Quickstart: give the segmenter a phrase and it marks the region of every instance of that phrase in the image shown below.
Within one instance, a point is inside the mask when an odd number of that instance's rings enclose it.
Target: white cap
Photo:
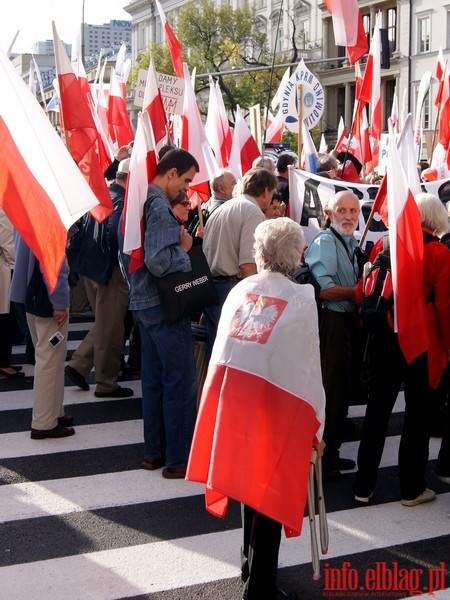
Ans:
[[[129,171],[130,159],[128,158],[123,160],[119,163],[117,172],[124,173],[129,173]]]

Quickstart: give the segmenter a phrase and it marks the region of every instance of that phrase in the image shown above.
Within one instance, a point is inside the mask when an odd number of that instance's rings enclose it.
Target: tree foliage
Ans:
[[[196,94],[208,88],[209,84],[208,74],[214,73],[222,91],[226,107],[231,111],[234,119],[235,109],[238,104],[245,112],[251,105],[259,104],[263,107],[267,105],[269,99],[270,69],[242,72],[246,67],[269,67],[273,61],[269,50],[266,28],[258,28],[253,9],[248,5],[243,8],[234,9],[230,6],[217,6],[207,0],[190,1],[180,10],[177,27],[172,26],[183,47],[183,57],[191,72],[194,67],[198,75],[206,75],[196,79]],[[170,74],[174,73],[170,55],[166,46],[154,44],[140,58],[132,72],[132,84],[136,79],[139,68],[148,68],[150,53],[153,55],[157,71]],[[285,68],[275,70],[272,83],[271,97],[274,95]],[[237,73],[227,74],[222,73],[235,69]],[[287,57],[280,57],[278,62],[284,62]]]

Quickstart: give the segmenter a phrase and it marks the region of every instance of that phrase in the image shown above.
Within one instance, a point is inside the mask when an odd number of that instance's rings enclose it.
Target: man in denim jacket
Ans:
[[[138,324],[141,337],[142,400],[144,428],[144,457],[143,468],[151,470],[166,466],[162,473],[166,479],[184,478],[195,423],[197,383],[190,317],[169,323],[165,320],[154,279],[177,271],[186,272],[191,271],[191,262],[187,253],[192,245],[192,238],[178,222],[169,204],[183,190],[187,191],[190,183],[200,168],[196,160],[187,150],[173,149],[163,156],[157,167],[156,176],[149,186],[144,211],[145,230],[144,243],[144,266],[130,274],[130,307]]]

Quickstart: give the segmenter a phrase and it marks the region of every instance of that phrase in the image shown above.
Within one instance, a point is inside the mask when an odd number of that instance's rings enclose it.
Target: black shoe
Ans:
[[[14,373],[7,372],[4,368],[0,368],[0,376],[6,378],[11,379],[15,379],[24,378],[25,374],[22,372],[15,371]]]
[[[49,430],[43,430],[31,429],[31,439],[59,438],[67,437],[72,435],[76,432],[73,428],[69,427],[65,427],[59,424],[57,426]]]
[[[68,364],[65,368],[65,374],[69,381],[73,384],[85,391],[89,391],[90,387],[85,378],[85,377]]]
[[[74,421],[74,417],[70,415],[62,415],[64,416],[58,418],[58,424],[63,426],[66,427],[70,427],[73,425]]]
[[[100,398],[124,398],[133,396],[134,392],[131,388],[127,388],[119,386],[116,389],[109,392],[94,392],[94,396]]]

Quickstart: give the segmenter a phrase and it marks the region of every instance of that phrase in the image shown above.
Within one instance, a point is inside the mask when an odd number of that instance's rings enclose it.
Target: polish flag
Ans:
[[[143,241],[144,228],[143,215],[144,206],[147,196],[148,183],[156,176],[157,152],[165,142],[167,119],[157,80],[153,57],[151,57],[148,70],[143,102],[144,109],[138,120],[138,126],[131,156],[126,195],[123,214],[122,229],[124,233],[124,252],[130,255],[129,273],[131,273],[140,268],[144,264]]]
[[[391,114],[390,117],[394,133],[394,134],[398,134],[400,132],[399,113],[399,109],[397,93],[397,86],[394,89],[394,94],[392,102]]]
[[[0,142],[2,150],[2,159],[0,163],[0,204],[15,228],[41,264],[50,290],[54,289],[65,254],[68,229],[85,213],[98,205],[98,201],[40,106],[5,54],[0,49],[0,78],[2,93],[0,97]]]
[[[439,106],[441,102],[443,82],[444,82],[444,76],[443,78],[444,73],[447,69],[447,62],[444,58],[443,54],[442,47],[440,46],[436,65],[435,76],[439,83],[438,91],[436,97],[435,102],[435,106]]]
[[[220,87],[218,82],[214,83],[213,79],[210,75],[209,80],[210,90],[207,117],[205,127],[206,137],[215,156],[219,167],[226,168],[228,165],[232,142],[232,137],[227,115]]]
[[[439,124],[438,141],[447,151],[450,143],[450,88],[448,72],[446,72],[442,77],[440,92],[440,103]]]
[[[236,115],[231,153],[230,155],[229,168],[238,180],[252,167],[253,161],[262,155],[255,140],[242,114],[240,107],[236,106]]]
[[[183,79],[184,75],[184,72],[182,54],[182,46],[181,44],[175,35],[167,19],[159,0],[155,0],[159,15],[165,31],[167,42],[171,56],[174,69],[177,76]]]
[[[43,87],[42,79],[39,67],[36,62],[36,61],[33,55],[30,61],[29,88],[35,97],[36,95],[36,82],[39,87],[39,92],[41,97],[41,101],[43,105],[44,111],[47,112],[47,106],[45,97]]]
[[[411,112],[409,113],[406,118],[403,129],[398,139],[397,144],[398,151],[409,186],[413,196],[422,192],[421,183],[417,167],[417,150],[415,146],[412,118]]]
[[[134,134],[127,110],[125,101],[117,78],[115,73],[115,69],[111,68],[108,110],[108,117],[109,129],[112,140],[117,143],[119,148],[128,144],[134,139]]]
[[[96,146],[98,135],[90,107],[84,95],[56,30],[55,24],[52,23],[53,29],[56,66],[58,81],[60,117],[66,139],[66,144],[73,158],[86,179],[100,204],[91,210],[92,217],[101,222],[114,211],[111,199],[96,152]]]
[[[91,94],[90,86],[88,82],[86,71],[82,61],[81,46],[81,38],[79,33],[77,36],[76,43],[72,45],[71,61],[71,65],[74,72],[77,78],[84,95],[88,98]]]
[[[372,155],[375,167],[378,163],[379,143],[381,132],[381,98],[380,94],[381,84],[381,42],[380,25],[381,13],[377,14],[372,41],[360,92],[359,99],[371,104],[370,129]]]
[[[302,154],[301,159],[302,169],[308,172],[313,173],[317,173],[317,166],[318,154],[315,146],[308,129],[306,126],[304,121],[302,121]]]
[[[270,123],[266,129],[265,138],[265,143],[280,143],[285,127],[284,115],[280,109],[277,114]]]
[[[288,536],[299,535],[302,527],[312,446],[322,437],[325,400],[322,383],[317,328],[317,312],[312,286],[298,286],[280,274],[265,272],[245,279],[230,292],[224,305],[203,391],[186,474],[186,479],[206,484],[205,495],[207,510],[218,517],[224,517],[228,506],[228,498],[234,499],[283,524]]]
[[[398,334],[399,344],[408,364],[429,348],[426,308],[423,287],[423,238],[420,214],[407,180],[393,134],[389,139],[386,175],[391,265],[394,291],[394,329]]]
[[[118,84],[125,102],[126,104],[126,86],[130,72],[131,68],[131,59],[125,59],[127,49],[126,44],[122,43],[116,58],[115,72]]]
[[[184,64],[185,71],[184,72],[185,88],[182,121],[182,133],[180,147],[190,152],[196,159],[199,165],[200,169],[190,184],[188,193],[194,208],[197,201],[206,202],[210,197],[209,180],[220,172],[218,164],[212,151],[207,139],[205,130],[197,103],[191,78],[186,64]]]
[[[357,0],[325,0],[326,5],[328,10],[332,16],[333,27],[336,45],[345,46],[347,50],[350,64],[352,65],[368,52],[367,38],[364,29],[362,17]]]
[[[280,103],[282,96],[290,77],[290,67],[288,67],[284,73],[276,92],[271,102],[272,111],[275,111],[276,108]]]

